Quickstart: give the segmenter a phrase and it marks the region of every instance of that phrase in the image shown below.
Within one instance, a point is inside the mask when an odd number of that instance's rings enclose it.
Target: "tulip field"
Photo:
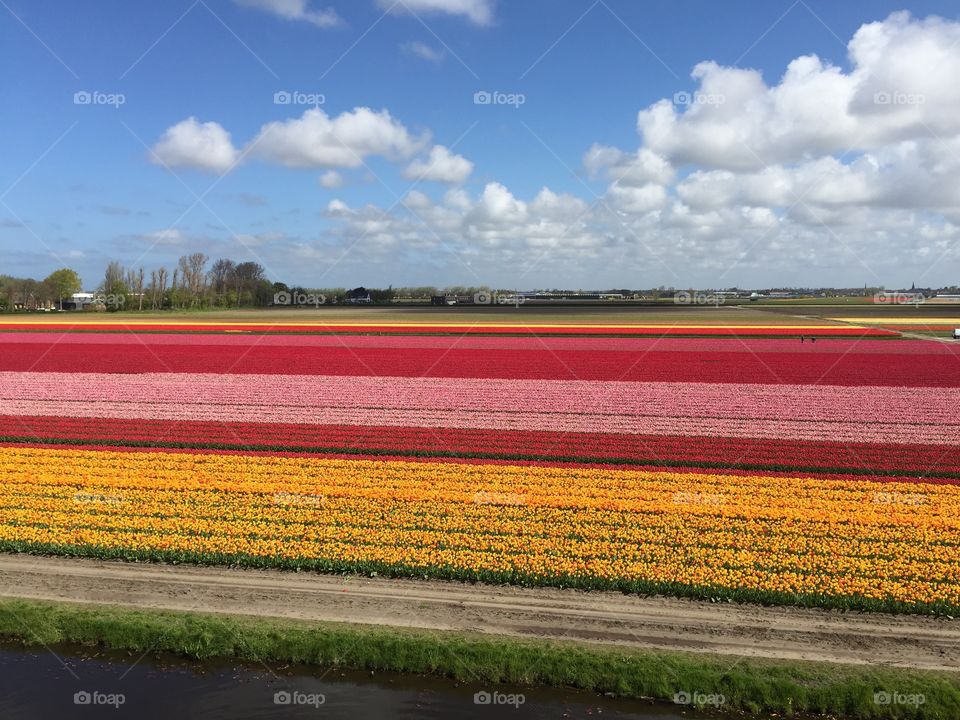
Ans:
[[[238,327],[146,323],[117,331],[108,324],[72,329],[0,324],[0,549],[5,551],[264,567],[656,593],[699,598],[889,611],[957,614],[960,609],[960,345],[902,338],[845,325],[708,333],[691,325],[661,333],[624,326],[563,327],[528,326],[521,332],[459,331],[452,325],[287,327],[284,332],[231,332]],[[815,345],[796,336],[817,334]]]

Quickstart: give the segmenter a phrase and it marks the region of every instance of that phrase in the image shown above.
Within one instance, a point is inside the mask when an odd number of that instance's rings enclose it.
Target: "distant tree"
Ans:
[[[141,265],[136,272],[134,281],[137,295],[138,295],[138,310],[142,311],[143,309],[145,270]]]
[[[261,278],[254,289],[255,301],[256,306],[267,306],[272,302],[274,294],[273,284],[268,280]]]
[[[70,297],[75,293],[80,292],[82,288],[81,280],[79,276],[74,270],[64,267],[52,273],[43,281],[58,298],[58,306],[62,309],[64,296]]]
[[[194,253],[182,256],[178,259],[178,267],[181,283],[182,305],[188,301],[191,308],[203,305],[207,284],[207,278],[205,267],[209,259],[204,253]]]
[[[372,302],[378,304],[385,304],[391,302],[394,297],[394,293],[392,286],[386,290],[382,289],[367,289]]]
[[[236,264],[231,260],[222,258],[215,261],[211,267],[208,276],[215,303],[220,306],[226,306],[229,304],[228,299],[228,294],[233,286],[236,269]]]
[[[107,308],[112,311],[116,311],[125,306],[126,298],[130,290],[126,282],[126,273],[123,267],[119,262],[111,261],[108,265],[105,271],[104,281],[101,288],[102,292],[112,301],[107,304]],[[119,301],[122,296],[123,300]]]
[[[237,294],[237,307],[245,303],[256,304],[258,289],[261,281],[266,279],[265,269],[258,263],[250,261],[235,265],[235,283]]]

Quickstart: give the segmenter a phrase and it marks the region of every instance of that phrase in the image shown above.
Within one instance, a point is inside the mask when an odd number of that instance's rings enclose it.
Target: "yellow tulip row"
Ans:
[[[280,524],[287,535],[338,532],[340,528],[380,529],[386,520],[397,530],[429,530],[458,535],[522,538],[560,537],[612,547],[622,545],[628,549],[643,545],[700,546],[831,557],[835,555],[917,561],[950,563],[958,550],[955,544],[922,542],[917,539],[878,540],[863,536],[853,539],[830,536],[825,526],[805,528],[806,535],[786,527],[775,533],[774,523],[723,518],[735,526],[718,528],[716,517],[686,515],[671,506],[672,515],[662,512],[635,513],[592,511],[586,523],[582,512],[572,508],[539,508],[534,515],[526,506],[508,507],[485,504],[402,502],[371,516],[366,499],[288,494],[265,495],[198,491],[160,491],[131,493],[102,488],[98,492],[75,493],[72,488],[54,495],[49,486],[23,484],[0,492],[0,509],[17,522],[33,522],[36,516],[53,523],[53,513],[65,513],[64,521],[80,522],[76,514],[91,515],[91,521],[126,525],[140,517],[159,528],[184,521],[206,524],[195,531],[208,532],[209,523],[242,522],[253,527]]]
[[[448,569],[466,572],[668,583],[773,592],[853,596],[910,603],[960,603],[960,486],[755,476],[425,462],[402,462],[213,454],[0,448],[0,541],[91,547],[137,552],[176,551]]]

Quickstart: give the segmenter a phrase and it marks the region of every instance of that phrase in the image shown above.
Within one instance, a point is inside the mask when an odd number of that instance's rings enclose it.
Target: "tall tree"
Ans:
[[[222,306],[228,305],[227,297],[227,293],[233,284],[236,266],[232,260],[221,258],[214,262],[209,273],[209,279],[212,291],[214,295],[216,304]]]
[[[158,296],[158,309],[162,309],[164,304],[164,300],[166,296],[168,277],[168,272],[166,268],[162,267],[157,270]]]
[[[237,305],[240,306],[244,296],[249,296],[251,304],[256,303],[256,291],[261,281],[265,279],[266,273],[264,269],[259,263],[250,261],[241,263],[235,266],[235,279],[237,290]]]
[[[80,292],[82,288],[81,280],[79,276],[74,270],[65,267],[52,272],[43,282],[58,296],[58,307],[62,309],[64,296],[71,296],[75,293]]]

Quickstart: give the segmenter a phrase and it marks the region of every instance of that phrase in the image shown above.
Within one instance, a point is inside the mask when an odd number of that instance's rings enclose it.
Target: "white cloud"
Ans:
[[[316,108],[306,110],[300,118],[272,122],[263,126],[251,145],[251,153],[267,161],[294,168],[355,168],[361,165],[369,155],[378,155],[393,160],[408,158],[420,149],[427,139],[413,137],[403,124],[394,119],[387,110],[376,112],[364,106],[331,118],[323,110]]]
[[[191,117],[167,129],[152,149],[151,159],[156,163],[172,167],[190,167],[224,174],[236,164],[239,155],[232,143],[230,133],[216,122],[200,123],[195,117]]]
[[[596,177],[602,173],[611,181],[620,185],[633,186],[641,186],[650,183],[666,185],[675,179],[675,171],[672,165],[663,157],[646,148],[641,148],[634,154],[623,153],[620,149],[594,144],[584,156],[583,163],[590,177]]]
[[[852,69],[847,73],[813,55],[793,59],[777,85],[767,86],[759,71],[721,66],[714,62],[698,63],[691,76],[700,83],[690,104],[680,108],[669,100],[661,100],[638,113],[638,129],[647,148],[679,164],[690,164],[738,171],[759,169],[767,165],[800,161],[825,154],[874,150],[898,141],[929,138],[931,134],[953,136],[960,133],[960,85],[953,80],[960,74],[960,24],[934,18],[918,21],[903,12],[861,27],[847,46]]]
[[[138,236],[138,239],[151,245],[172,246],[179,246],[185,244],[186,238],[180,230],[173,228],[160,230],[151,232]]]
[[[439,49],[436,49],[420,41],[413,41],[401,45],[401,50],[406,53],[434,63],[439,63],[445,58],[445,52]]]
[[[405,9],[415,13],[439,13],[463,16],[478,25],[489,25],[493,19],[493,0],[404,0],[400,4],[393,0],[378,0],[378,4],[385,10],[401,11]]]
[[[343,183],[343,178],[339,173],[331,169],[319,177],[318,181],[322,188],[331,189],[339,188]]]
[[[473,163],[460,155],[452,153],[449,149],[442,145],[436,145],[431,150],[426,160],[415,160],[408,165],[403,174],[405,178],[412,180],[424,180],[455,184],[464,182],[470,175],[474,167]]]
[[[429,267],[451,282],[593,287],[700,286],[800,284],[950,283],[960,257],[960,84],[960,23],[897,14],[860,28],[849,43],[850,66],[841,68],[812,56],[796,57],[771,84],[759,72],[704,62],[695,67],[696,91],[692,102],[682,108],[668,97],[638,112],[639,145],[623,149],[594,143],[581,161],[590,179],[605,186],[599,199],[584,199],[543,187],[534,197],[517,195],[503,182],[488,182],[478,194],[462,187],[416,190],[388,212],[371,204],[353,207],[338,199],[326,206],[328,227],[316,241],[297,244],[298,258],[342,257],[341,247],[352,248],[344,264],[362,273],[379,263],[392,269]],[[432,146],[386,113],[362,108],[333,118],[311,109],[300,118],[265,125],[254,151],[264,160],[293,167],[351,168],[370,155],[400,163],[404,176],[457,184],[471,176],[472,164],[441,146]],[[235,154],[226,135],[226,155]]]
[[[608,195],[612,202],[613,206],[625,212],[642,214],[660,209],[667,203],[667,191],[664,186],[653,183],[648,183],[638,186],[613,185],[609,190]]]
[[[337,26],[342,22],[335,10],[331,8],[321,9],[310,9],[308,0],[234,0],[237,4],[264,10],[287,20],[307,22],[322,28]]]
[[[240,233],[232,238],[237,244],[244,248],[248,248],[261,247],[278,243],[285,240],[285,236],[282,232],[276,231],[266,231],[261,233],[251,234]]]

